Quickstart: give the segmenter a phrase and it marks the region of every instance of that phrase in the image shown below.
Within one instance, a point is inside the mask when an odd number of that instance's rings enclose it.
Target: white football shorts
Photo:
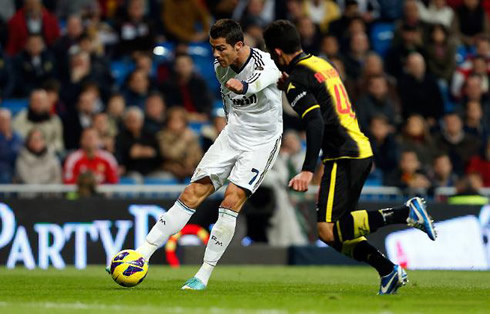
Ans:
[[[273,165],[279,153],[281,142],[281,135],[274,141],[268,142],[256,147],[252,150],[237,149],[230,142],[225,130],[224,130],[205,154],[193,174],[190,182],[194,182],[206,177],[210,178],[216,191],[224,185],[227,179],[239,187],[254,193],[262,182],[267,172]]]

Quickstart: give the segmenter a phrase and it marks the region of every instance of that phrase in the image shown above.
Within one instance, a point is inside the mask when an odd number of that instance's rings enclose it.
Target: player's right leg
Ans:
[[[167,241],[170,236],[180,231],[187,223],[194,213],[196,208],[210,195],[214,192],[214,187],[209,177],[205,177],[197,181],[193,182],[185,188],[179,198],[169,210],[160,217],[148,234],[143,244],[135,250],[142,254],[146,261],[148,261],[156,250]]]
[[[136,249],[145,259],[148,262],[156,250],[167,241],[170,236],[180,231],[187,223],[195,212],[195,209],[210,195],[215,191],[214,185],[209,177],[205,177],[192,183],[186,187],[180,196],[171,208],[159,218],[146,237],[144,243]],[[110,274],[110,266],[106,266],[106,271]]]

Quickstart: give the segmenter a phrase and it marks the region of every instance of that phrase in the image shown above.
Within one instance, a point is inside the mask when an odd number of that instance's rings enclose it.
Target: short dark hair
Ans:
[[[192,58],[190,54],[186,52],[177,52],[174,57],[174,60],[178,60],[177,59],[182,57],[189,58],[192,60]]]
[[[210,37],[214,39],[221,38],[225,38],[226,42],[227,43],[233,46],[240,41],[244,42],[244,37],[242,29],[239,23],[231,19],[220,19],[211,27],[210,32]]]
[[[48,79],[42,84],[42,88],[48,92],[50,92],[59,93],[59,92],[61,88],[61,84],[58,80],[54,79]]]
[[[433,164],[437,159],[444,157],[445,157],[449,158],[449,156],[447,152],[441,151],[437,151],[434,156],[433,160]]]
[[[271,51],[276,48],[280,49],[287,54],[291,54],[302,50],[301,45],[300,36],[296,28],[290,21],[286,20],[277,20],[269,25],[264,32],[264,39],[268,50]]]
[[[146,99],[148,99],[154,97],[158,97],[163,101],[165,102],[165,98],[164,94],[158,91],[154,90],[152,91],[148,94],[148,95]]]

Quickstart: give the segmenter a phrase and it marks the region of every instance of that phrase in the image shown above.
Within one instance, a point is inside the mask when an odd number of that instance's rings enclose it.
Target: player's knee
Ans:
[[[240,211],[247,198],[247,192],[240,188],[228,188],[226,192],[223,200],[221,204],[222,207],[228,208],[238,212],[239,211]]]
[[[197,199],[195,188],[190,185],[188,186],[187,186],[181,194],[180,196],[180,200],[185,204],[191,208],[196,208],[197,206]]]
[[[212,193],[212,185],[208,184],[200,184],[192,183],[187,186],[181,194],[180,199],[183,203],[191,208],[197,208],[201,203],[208,195]]]
[[[324,242],[330,245],[334,243],[335,242],[335,238],[333,232],[333,224],[329,223],[318,223],[317,226],[318,234],[320,239]]]

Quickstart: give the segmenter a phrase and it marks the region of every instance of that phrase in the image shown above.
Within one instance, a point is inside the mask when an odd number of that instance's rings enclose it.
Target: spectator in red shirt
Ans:
[[[118,165],[116,160],[110,153],[99,148],[100,146],[100,140],[97,131],[93,128],[87,128],[83,130],[81,141],[81,149],[78,150],[70,154],[66,159],[64,173],[64,180],[65,184],[75,184],[79,175],[87,171],[92,171],[95,175],[98,184],[115,183],[119,182],[118,173]]]
[[[8,24],[8,41],[6,50],[8,54],[12,56],[21,51],[24,47],[28,37],[31,34],[41,34],[47,46],[53,45],[60,35],[60,31],[56,17],[43,8],[41,0],[26,0],[24,5],[10,20]]]
[[[468,174],[477,173],[481,175],[483,182],[484,187],[490,187],[490,141],[487,141],[486,149],[485,150],[485,154],[481,156],[475,156],[470,159],[466,172]]]

